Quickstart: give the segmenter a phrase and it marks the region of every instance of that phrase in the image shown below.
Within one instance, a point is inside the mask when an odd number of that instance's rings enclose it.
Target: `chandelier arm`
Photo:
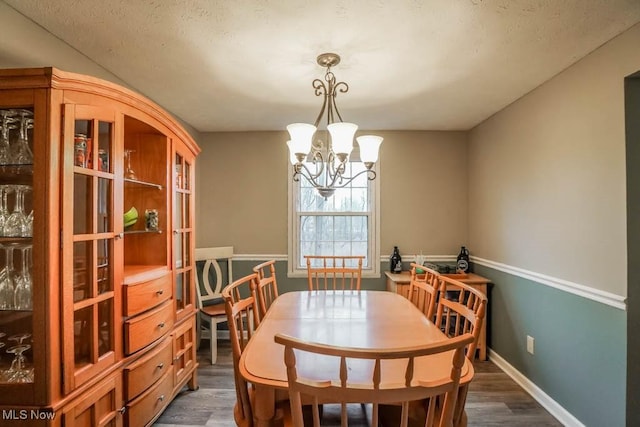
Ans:
[[[326,184],[327,187],[335,187],[335,183],[339,180],[342,182],[344,172],[346,168],[345,163],[340,161],[336,169],[335,155],[332,151],[329,157],[327,170],[328,170]]]
[[[327,88],[323,81],[319,79],[315,79],[312,83],[314,90],[316,96],[323,96],[324,98],[322,106],[320,111],[313,125],[317,128],[319,123],[323,116],[327,105],[329,97],[329,93]]]
[[[345,187],[348,185],[355,179],[361,175],[366,173],[368,175],[367,178],[369,180],[373,180],[377,177],[375,171],[371,170],[363,170],[361,171],[355,175],[350,177],[346,177],[342,176],[342,180],[345,181],[337,185],[326,186],[324,187],[341,188]]]
[[[324,164],[321,164],[321,169],[317,174],[313,174],[304,164],[300,163],[300,164],[295,165],[293,178],[295,181],[299,181],[299,176],[303,177],[314,187],[321,187],[321,184],[316,180],[322,173],[324,169]]]
[[[338,91],[342,93],[344,93],[348,92],[349,88],[348,84],[344,82],[338,82],[333,88],[332,96],[333,104],[333,108],[341,123],[343,120],[337,106],[335,99]]]

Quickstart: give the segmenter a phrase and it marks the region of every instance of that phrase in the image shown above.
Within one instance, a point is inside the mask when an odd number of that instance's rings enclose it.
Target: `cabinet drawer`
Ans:
[[[170,298],[172,286],[171,281],[171,272],[167,273],[155,279],[144,282],[128,285],[124,285],[123,315],[128,317],[136,315],[156,306]]]
[[[124,323],[125,347],[125,354],[131,354],[145,347],[158,339],[170,331],[173,326],[173,308],[171,301],[167,301],[157,308],[128,320]]]
[[[172,343],[171,339],[166,339],[160,345],[136,361],[124,368],[125,392],[125,400],[132,400],[155,382],[167,372],[171,371],[172,358]]]
[[[159,381],[135,400],[127,404],[127,408],[125,415],[127,421],[125,425],[132,426],[144,426],[163,410],[166,406],[171,401],[173,389],[173,382],[171,372],[167,372]]]

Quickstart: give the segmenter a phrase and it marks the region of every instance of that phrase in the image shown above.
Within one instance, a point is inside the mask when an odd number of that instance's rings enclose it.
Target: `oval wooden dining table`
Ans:
[[[284,347],[274,342],[274,336],[278,333],[287,334],[303,340],[331,345],[365,348],[395,348],[413,346],[445,340],[446,336],[407,299],[397,294],[384,291],[301,291],[284,293],[275,300],[242,354],[239,364],[240,375],[255,386],[253,413],[256,427],[271,426],[275,411],[276,390],[287,390],[286,368],[284,364]],[[449,374],[452,352],[415,359],[415,376],[425,380],[441,378]],[[337,370],[336,360],[322,356],[303,353],[298,357],[297,365],[307,373],[312,372],[319,379],[331,378]],[[395,367],[390,365],[383,368],[383,381],[398,381],[390,377],[397,374],[399,381],[403,381],[404,365]],[[350,379],[357,382],[360,369],[362,378],[370,379],[370,366],[351,366]],[[470,382],[474,373],[472,365],[466,359],[462,371],[461,385]]]

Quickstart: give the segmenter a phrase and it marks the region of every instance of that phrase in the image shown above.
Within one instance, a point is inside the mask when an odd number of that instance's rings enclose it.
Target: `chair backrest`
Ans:
[[[452,278],[441,275],[439,279],[440,285],[437,315],[435,321],[447,336],[452,337],[462,334],[471,333],[474,339],[467,349],[466,356],[472,364],[475,360],[476,351],[486,314],[487,298],[481,291]],[[469,388],[467,384],[459,389],[453,422],[455,426],[463,425],[464,415],[464,409]]]
[[[223,275],[220,265],[220,261],[226,261],[227,267],[227,284],[233,281],[232,267],[233,247],[210,247],[208,248],[195,248],[195,262],[204,261],[202,272],[202,282],[198,274],[196,274],[196,297],[197,308],[202,308],[209,301],[218,300],[222,298],[222,290],[224,286]],[[214,273],[215,283],[211,283],[212,273],[212,268]]]
[[[262,319],[273,302],[278,296],[278,291],[275,267],[275,260],[271,260],[258,265],[253,268],[254,273],[258,273],[257,295],[259,304],[260,318]]]
[[[256,290],[258,275],[254,273],[234,281],[223,289],[222,294],[224,298],[232,350],[234,374],[237,397],[237,404],[234,412],[234,416],[238,425],[252,425],[252,412],[247,382],[241,376],[239,370],[240,357],[259,322],[258,308],[256,296]]]
[[[412,280],[415,277],[417,280],[426,282],[434,286],[440,275],[438,271],[420,264],[410,263],[411,269],[410,271]],[[421,272],[416,270],[416,269],[421,270]]]
[[[468,333],[472,334],[474,338],[467,351],[467,356],[471,362],[474,362],[476,349],[486,314],[487,298],[482,292],[464,283],[452,278],[440,274],[439,281],[439,293],[437,313],[435,322],[447,336],[452,337]]]
[[[308,277],[308,286],[309,290],[360,290],[364,256],[303,256],[306,260]]]
[[[429,320],[433,321],[436,311],[436,307],[438,296],[439,281],[438,279],[439,273],[434,270],[428,268],[411,262],[411,277],[408,298]],[[423,271],[418,273],[417,268]]]
[[[285,346],[284,360],[287,368],[288,385],[293,423],[294,427],[303,427],[302,403],[301,399],[302,395],[311,397],[313,402],[312,408],[314,427],[319,427],[319,416],[318,405],[322,403],[341,403],[341,423],[343,427],[348,425],[346,403],[373,403],[372,420],[374,427],[378,424],[378,404],[402,403],[402,414],[400,427],[406,427],[408,422],[409,402],[426,399],[430,396],[425,426],[440,426],[451,425],[464,359],[464,347],[474,340],[470,334],[422,346],[394,349],[364,349],[328,346],[323,344],[305,342],[289,336],[277,334],[274,339]],[[416,358],[443,352],[452,352],[452,356],[445,375],[441,378],[426,382],[414,376],[414,363]],[[300,371],[296,364],[296,352],[306,352],[335,357],[336,373],[329,378],[317,378],[317,373]],[[352,372],[349,366],[361,366],[369,363],[372,368],[369,381],[360,377],[352,382],[349,376]],[[438,395],[443,399],[435,399]]]

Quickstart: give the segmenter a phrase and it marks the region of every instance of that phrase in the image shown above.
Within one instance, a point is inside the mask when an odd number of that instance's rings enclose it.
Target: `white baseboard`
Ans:
[[[566,427],[584,427],[586,426],[582,423],[569,412],[554,400],[535,384],[493,350],[489,349],[489,360],[501,369],[519,385],[553,416]]]

